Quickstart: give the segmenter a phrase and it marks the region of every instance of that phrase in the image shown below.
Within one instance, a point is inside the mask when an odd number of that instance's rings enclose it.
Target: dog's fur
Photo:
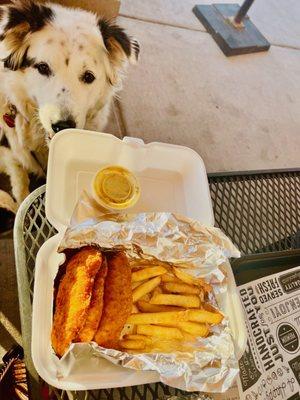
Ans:
[[[67,8],[49,3],[42,5],[32,0],[21,0],[0,8],[0,138],[5,136],[9,147],[0,146],[0,172],[4,172],[10,176],[13,195],[18,205],[28,193],[28,173],[33,173],[41,177],[45,171],[49,142],[55,133],[54,126],[60,121],[71,122],[71,126],[99,131],[103,129],[106,124],[112,99],[121,88],[122,74],[128,63],[138,60],[139,44],[117,26],[83,10]],[[11,113],[12,105],[16,110],[15,127],[9,128],[1,116]]]

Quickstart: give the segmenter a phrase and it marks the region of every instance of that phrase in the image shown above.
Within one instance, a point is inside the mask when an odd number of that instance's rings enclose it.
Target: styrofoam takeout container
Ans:
[[[192,150],[186,147],[154,142],[147,145],[140,139],[126,137],[122,140],[108,134],[78,130],[66,130],[55,135],[50,144],[46,193],[46,217],[58,231],[57,235],[46,241],[39,251],[36,258],[32,329],[32,356],[35,367],[40,376],[51,385],[66,390],[83,390],[129,386],[159,381],[158,373],[151,371],[137,371],[117,366],[101,358],[97,370],[81,371],[62,379],[56,377],[56,358],[52,350],[50,338],[52,323],[53,281],[63,256],[57,253],[57,248],[63,236],[78,198],[83,189],[89,190],[94,174],[101,168],[107,165],[120,165],[132,171],[138,177],[141,187],[141,198],[129,212],[166,211],[182,214],[213,227],[214,220],[205,166],[200,156]],[[235,342],[237,358],[243,354],[246,342],[246,333],[243,314],[230,265],[226,266],[229,278],[229,290],[218,300],[222,309],[228,315]]]

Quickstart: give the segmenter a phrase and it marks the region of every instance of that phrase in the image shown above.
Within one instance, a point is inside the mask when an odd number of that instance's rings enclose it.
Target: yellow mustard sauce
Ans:
[[[97,172],[92,184],[93,194],[96,201],[103,207],[114,210],[119,210],[131,207],[138,201],[140,194],[140,187],[137,179],[133,173],[123,167],[117,166],[110,166],[104,168]]]

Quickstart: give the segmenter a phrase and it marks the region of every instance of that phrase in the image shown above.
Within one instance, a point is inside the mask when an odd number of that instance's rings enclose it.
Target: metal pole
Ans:
[[[245,0],[243,4],[242,5],[234,18],[234,22],[237,24],[241,24],[241,23],[248,11],[252,4],[253,4],[254,0]]]

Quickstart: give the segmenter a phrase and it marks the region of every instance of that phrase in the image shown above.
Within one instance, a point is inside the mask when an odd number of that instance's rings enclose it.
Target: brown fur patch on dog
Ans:
[[[123,29],[116,25],[105,20],[99,20],[98,23],[99,28],[102,35],[105,47],[108,53],[109,60],[112,68],[111,75],[108,79],[110,83],[114,85],[118,80],[118,72],[122,67],[126,61],[126,60],[130,58],[132,51],[132,44],[130,38]],[[134,53],[137,59],[138,53],[135,47],[133,49]]]
[[[131,48],[130,39],[123,29],[118,26],[111,23],[105,20],[99,20],[98,25],[100,29],[103,39],[105,46],[109,53],[112,53],[117,50],[113,42],[116,42],[118,45],[118,49],[122,51],[129,58],[131,54]]]
[[[36,4],[31,0],[15,1],[11,6],[8,7],[8,21],[4,29],[3,38],[4,43],[10,54],[4,61],[4,67],[14,70],[27,67],[32,64],[32,60],[27,59],[27,54],[29,47],[29,34],[39,30],[54,17],[52,10],[48,7]]]
[[[53,11],[48,7],[40,4],[36,4],[33,0],[20,0],[14,2],[12,6],[9,7],[8,12],[8,20],[7,24],[5,28],[6,31],[10,29],[15,28],[16,26],[25,22],[29,24],[31,33],[37,31],[43,28],[47,22],[49,22],[53,19],[54,15]]]
[[[14,70],[21,68],[25,61],[27,53],[29,46],[28,40],[26,39],[29,29],[28,23],[25,22],[18,25],[14,28],[7,31],[4,38],[5,44],[7,48],[10,52],[10,55],[4,60],[4,64],[5,68],[8,68]]]

